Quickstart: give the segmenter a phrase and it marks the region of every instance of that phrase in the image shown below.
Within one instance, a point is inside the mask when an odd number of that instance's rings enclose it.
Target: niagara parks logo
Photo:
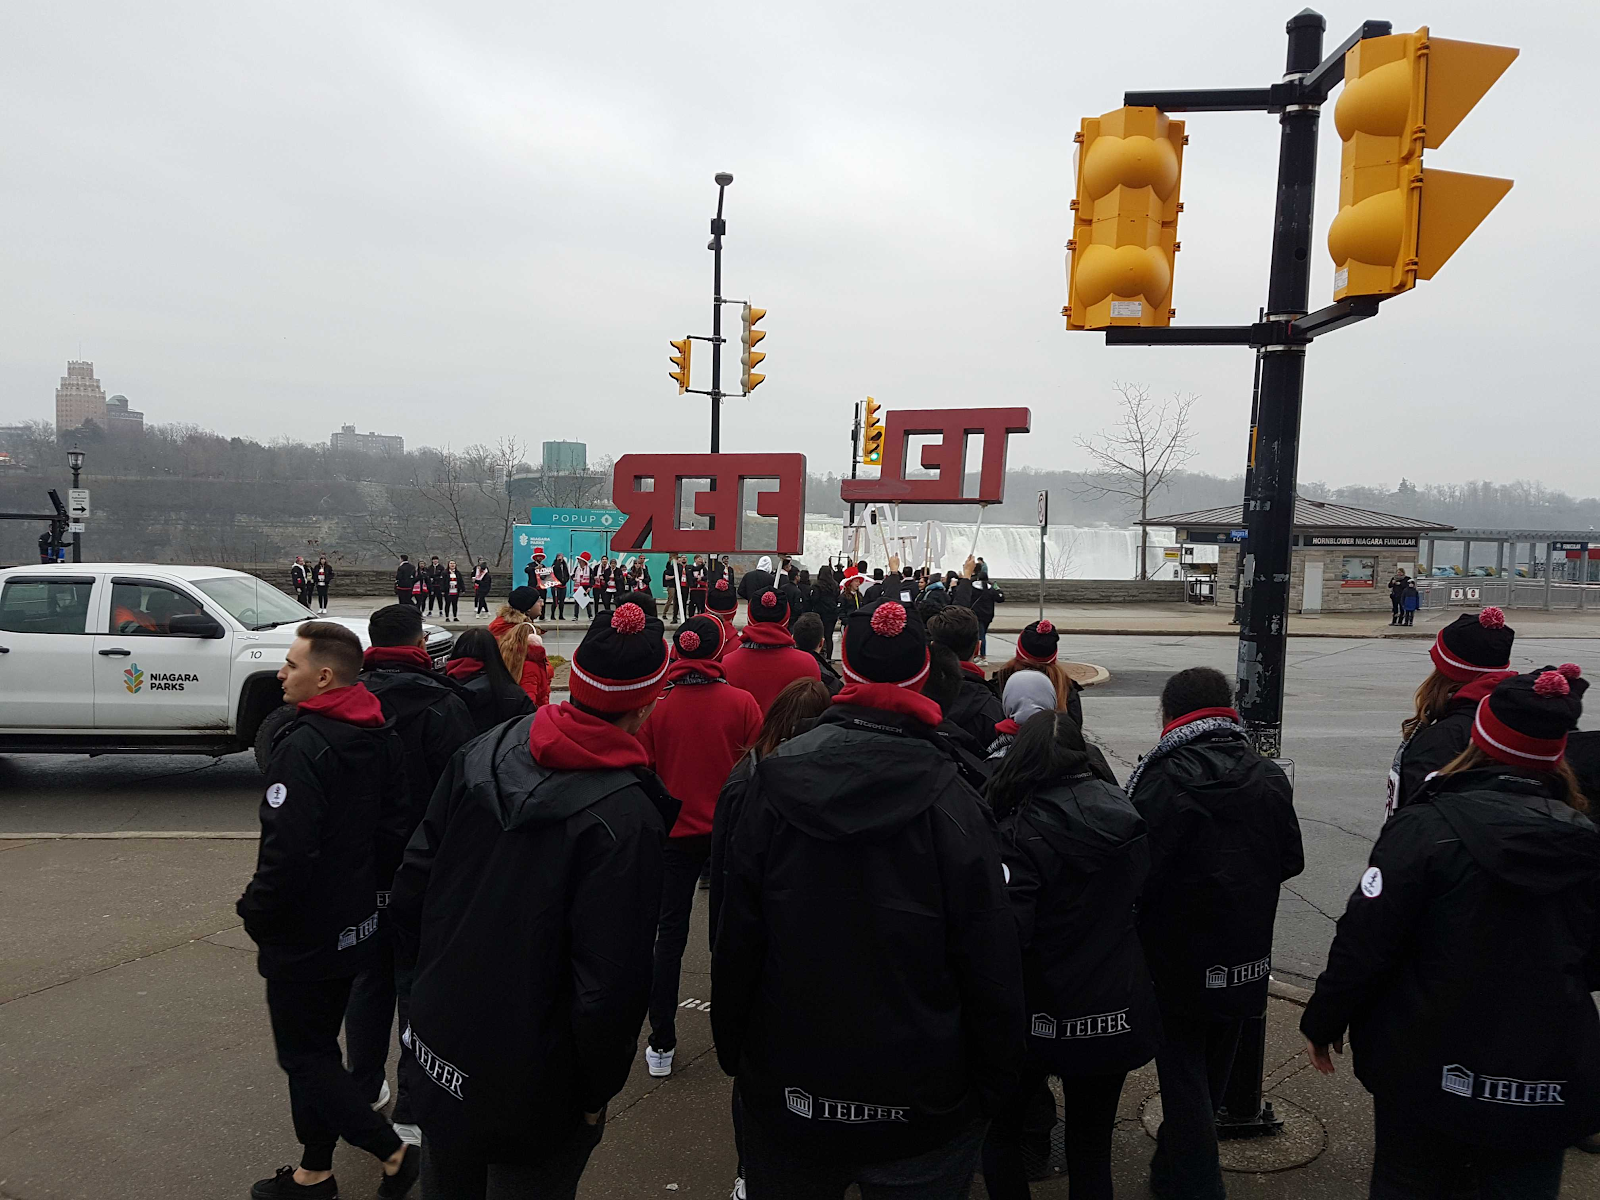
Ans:
[[[136,662],[123,671],[127,693],[136,694],[141,691],[144,681],[144,674]]]

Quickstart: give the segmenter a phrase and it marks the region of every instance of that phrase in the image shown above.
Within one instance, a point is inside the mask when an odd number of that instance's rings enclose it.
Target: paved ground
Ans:
[[[0,757],[0,1115],[0,1200],[117,1195],[210,1199],[243,1194],[249,1181],[292,1157],[282,1077],[272,1062],[259,977],[231,907],[251,868],[260,780],[248,755],[226,758]],[[1423,646],[1413,640],[1293,640],[1285,744],[1293,760],[1309,868],[1284,890],[1273,974],[1289,984],[1309,984],[1321,966],[1333,926],[1381,822],[1383,780],[1410,693],[1427,669]],[[635,1071],[582,1191],[593,1197],[680,1196],[724,1196],[734,1167],[727,1131],[727,1084],[709,1055],[709,1018],[696,1006],[681,1015],[679,1071],[663,1084]],[[1346,1071],[1330,1083],[1306,1069],[1294,1037],[1294,1005],[1274,1000],[1268,1042],[1276,1099],[1291,1119],[1289,1139],[1229,1150],[1245,1173],[1229,1176],[1234,1196],[1342,1197],[1363,1194],[1370,1134],[1368,1100]],[[1234,644],[1216,636],[1071,637],[1063,652],[1110,668],[1112,679],[1085,696],[1086,723],[1123,775],[1156,737],[1158,688],[1173,669],[1202,662],[1231,670]],[[1118,1137],[1118,1184],[1138,1196],[1150,1146],[1142,1117],[1155,1083],[1147,1071],[1129,1080]],[[1516,665],[1592,660],[1586,641],[1521,638]],[[697,919],[682,995],[700,1000],[707,994],[704,925]],[[1572,1154],[1564,1195],[1600,1195],[1600,1160]],[[339,1166],[346,1196],[365,1194],[376,1169],[345,1152]],[[115,831],[190,831],[213,836],[152,839],[102,836]],[[991,660],[1010,653],[1009,639],[994,637]],[[1064,1182],[1041,1186],[1040,1194],[1066,1196]],[[21,840],[19,834],[91,835]]]

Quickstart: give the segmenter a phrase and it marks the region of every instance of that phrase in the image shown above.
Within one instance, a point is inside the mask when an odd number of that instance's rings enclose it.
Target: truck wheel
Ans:
[[[296,715],[297,709],[295,705],[285,703],[264,716],[258,728],[254,743],[254,752],[259,771],[266,772],[270,758],[273,740],[276,733]]]

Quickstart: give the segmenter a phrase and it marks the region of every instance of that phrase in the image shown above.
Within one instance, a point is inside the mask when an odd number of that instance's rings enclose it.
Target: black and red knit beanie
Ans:
[[[1569,663],[1507,678],[1478,704],[1470,741],[1491,757],[1505,764],[1552,769],[1564,756],[1568,733],[1575,729],[1582,710],[1581,698],[1588,685],[1577,665]]]
[[[535,588],[528,586],[519,586],[511,590],[507,601],[513,609],[520,612],[527,613],[537,604],[540,598],[540,594]]]
[[[678,657],[688,659],[710,659],[716,656],[722,641],[722,628],[718,622],[707,616],[695,616],[682,624],[674,636],[674,644]]]
[[[721,613],[731,613],[736,611],[738,603],[738,595],[726,578],[719,578],[708,588],[706,605],[710,611]]]
[[[1047,618],[1028,624],[1018,636],[1016,655],[1020,661],[1037,664],[1045,664],[1057,661],[1059,635],[1052,623]]]
[[[751,622],[766,623],[785,623],[789,617],[788,604],[784,596],[769,585],[755,594],[748,606],[748,617]]]
[[[855,683],[884,683],[920,691],[929,671],[929,641],[923,621],[914,610],[897,601],[885,599],[860,608],[846,619],[842,644],[842,663],[846,679]]]
[[[1488,672],[1507,670],[1515,635],[1513,629],[1506,625],[1503,610],[1493,606],[1482,609],[1478,614],[1462,614],[1454,622],[1440,630],[1429,652],[1437,671],[1460,683],[1470,683]]]
[[[661,621],[648,617],[636,603],[624,603],[613,612],[598,614],[573,654],[570,670],[570,693],[573,701],[593,710],[608,713],[620,713],[639,709],[655,701],[661,689],[668,659]]]

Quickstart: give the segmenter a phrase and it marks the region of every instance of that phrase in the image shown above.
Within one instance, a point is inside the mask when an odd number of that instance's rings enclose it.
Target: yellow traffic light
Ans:
[[[691,358],[692,340],[688,337],[682,340],[671,340],[670,344],[677,353],[671,356],[671,361],[677,369],[669,373],[669,377],[677,380],[679,394],[683,394],[688,389],[691,375]]]
[[[753,368],[760,364],[766,355],[753,349],[766,335],[766,331],[754,328],[756,324],[765,317],[767,310],[753,307],[747,302],[742,306],[742,318],[743,330],[741,336],[743,351],[741,355],[741,379],[743,391],[747,394],[753,391],[765,378],[764,374],[754,373]]]
[[[1183,147],[1186,143],[1183,121],[1171,120],[1156,107],[1127,107],[1083,120],[1078,134],[1077,183],[1070,253],[1067,306],[1063,311],[1068,329],[1103,329],[1115,325],[1168,326],[1172,313],[1170,306],[1176,239]]]
[[[1414,33],[1364,39],[1346,53],[1345,86],[1335,108],[1335,122],[1343,143],[1339,210],[1329,229],[1328,246],[1335,265],[1334,298],[1394,295],[1411,289],[1418,278],[1430,279],[1512,187],[1510,180],[1423,169],[1423,150],[1439,147],[1518,55],[1514,48],[1430,38],[1427,26]]]
[[[861,451],[861,462],[865,465],[881,465],[882,453],[885,430],[879,415],[880,404],[869,396],[865,402]]]

